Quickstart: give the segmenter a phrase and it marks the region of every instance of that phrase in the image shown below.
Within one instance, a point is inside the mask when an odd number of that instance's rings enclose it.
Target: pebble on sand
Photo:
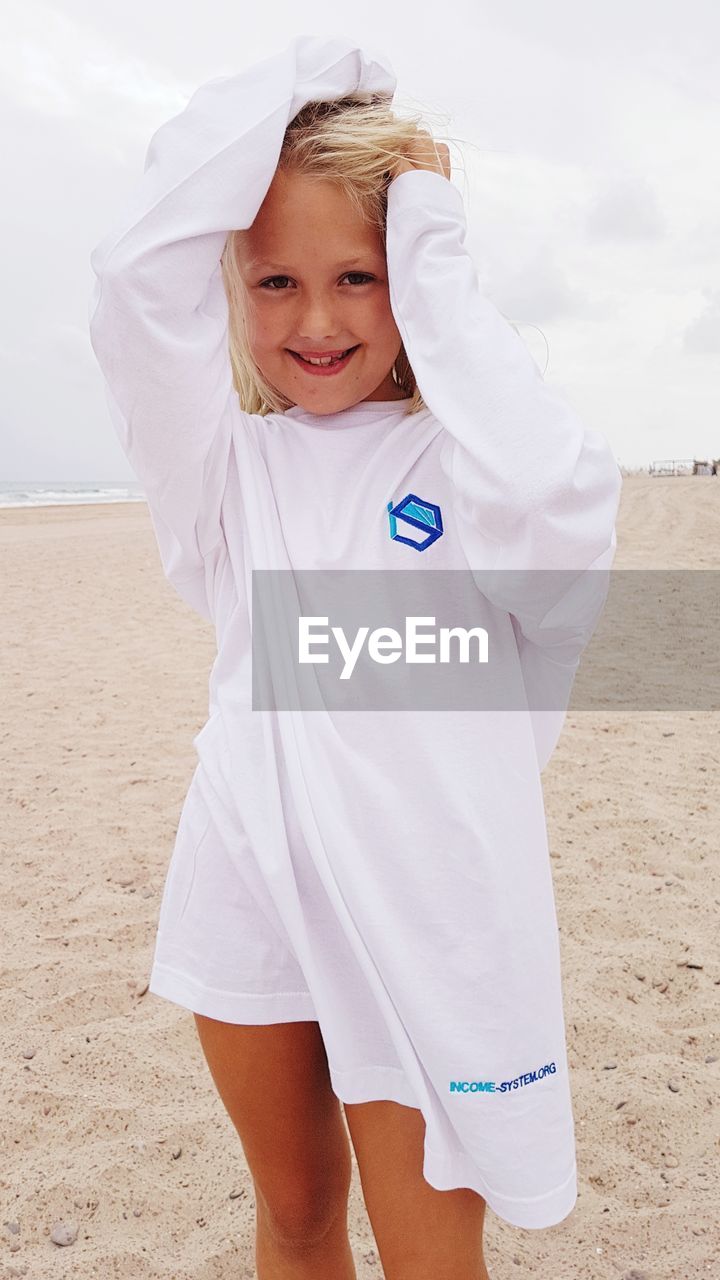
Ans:
[[[60,1246],[67,1246],[72,1244],[76,1241],[78,1233],[78,1227],[71,1223],[66,1223],[61,1221],[56,1223],[53,1227],[51,1233],[51,1240],[56,1244]]]

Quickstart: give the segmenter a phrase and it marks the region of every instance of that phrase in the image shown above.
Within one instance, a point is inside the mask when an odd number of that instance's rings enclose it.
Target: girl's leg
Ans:
[[[201,1045],[217,1090],[239,1135],[256,1190],[256,1264],[258,1280],[357,1280],[347,1233],[347,1208],[352,1169],[350,1146],[340,1104],[331,1087],[324,1045],[317,1022],[309,1021],[262,1025],[240,1025],[218,1021],[196,1013],[195,1020]]]
[[[365,1203],[376,1240],[386,1280],[490,1280],[483,1257],[483,1239],[485,1200],[469,1188],[439,1191],[429,1185],[422,1175],[425,1123],[421,1111],[388,1100],[343,1105],[355,1152]]]

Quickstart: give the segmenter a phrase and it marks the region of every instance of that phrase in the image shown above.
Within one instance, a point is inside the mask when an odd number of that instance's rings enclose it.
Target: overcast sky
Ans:
[[[0,486],[3,480],[126,480],[133,475],[115,438],[87,331],[87,308],[93,280],[88,255],[112,223],[115,208],[140,175],[150,133],[184,106],[196,86],[212,77],[232,73],[281,49],[297,34],[350,36],[385,54],[398,77],[397,107],[425,111],[436,136],[458,139],[466,172],[467,242],[492,300],[516,323],[536,359],[549,381],[559,384],[590,425],[604,431],[620,464],[643,465],[654,458],[720,457],[720,190],[717,168],[720,134],[720,12],[713,0],[491,0],[447,0],[437,6],[434,26],[425,24],[430,5],[315,3],[304,21],[300,4],[281,1],[250,6],[218,0],[188,6],[169,0],[60,0],[51,7],[33,0],[5,0],[0,71],[3,196],[3,301],[0,337]]]

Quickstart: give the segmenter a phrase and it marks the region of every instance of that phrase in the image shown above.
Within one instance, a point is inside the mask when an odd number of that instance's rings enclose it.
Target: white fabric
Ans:
[[[347,1103],[387,1098],[420,1108],[427,1123],[423,1174],[435,1188],[472,1187],[502,1219],[522,1227],[547,1227],[563,1219],[575,1204],[577,1175],[562,1000],[559,946],[540,774],[556,744],[565,712],[253,711],[251,689],[252,570],[257,569],[470,569],[486,572],[483,589],[527,686],[559,679],[568,690],[603,601],[586,594],[568,624],[558,625],[557,599],[513,592],[506,570],[608,568],[613,558],[621,475],[604,436],[585,427],[559,393],[546,384],[520,338],[483,293],[464,243],[464,205],[458,188],[438,173],[413,170],[389,186],[387,244],[391,306],[427,408],[407,415],[407,402],[361,402],[328,419],[295,406],[283,415],[245,415],[233,390],[227,344],[227,306],[218,262],[229,229],[250,227],[273,176],[285,128],[304,102],[367,89],[393,96],[396,80],[387,62],[345,40],[298,36],[276,57],[199,87],[183,111],[152,135],[142,179],[91,260],[97,279],[90,305],[90,330],[118,437],[147,495],[165,574],[184,600],[216,626],[218,653],[210,678],[210,718],[194,740],[199,761],[186,802],[163,904],[152,989],[222,1018],[229,1010],[245,1022],[316,1016],[324,1036],[334,1090]],[[441,507],[444,533],[422,553],[391,537],[387,507],[411,492]],[[245,931],[234,972],[217,961],[217,937],[232,937],[233,921]],[[496,1082],[496,1090],[450,1093],[450,1081]],[[239,880],[213,903],[211,884],[228,886],[232,867]]]

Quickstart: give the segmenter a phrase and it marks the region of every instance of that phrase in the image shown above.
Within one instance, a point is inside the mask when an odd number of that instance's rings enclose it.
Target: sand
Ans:
[[[241,1145],[209,1075],[190,1013],[146,991],[160,898],[181,805],[196,762],[191,740],[207,716],[207,681],[214,653],[213,628],[190,610],[163,578],[147,507],[118,504],[0,511],[3,588],[2,863],[2,1244],[0,1276],[212,1280],[253,1277],[254,1197]],[[563,961],[566,1021],[578,1144],[580,1196],[567,1220],[544,1231],[520,1231],[487,1212],[486,1255],[491,1280],[623,1280],[686,1280],[720,1276],[718,1168],[720,958],[717,945],[720,878],[717,784],[720,715],[714,711],[644,712],[621,710],[570,713],[555,755],[543,776]],[[720,555],[720,477],[629,477],[624,480],[616,568],[717,568]],[[349,1226],[359,1280],[382,1277],[354,1160]],[[78,1231],[74,1243],[62,1247],[50,1238],[58,1222]]]

